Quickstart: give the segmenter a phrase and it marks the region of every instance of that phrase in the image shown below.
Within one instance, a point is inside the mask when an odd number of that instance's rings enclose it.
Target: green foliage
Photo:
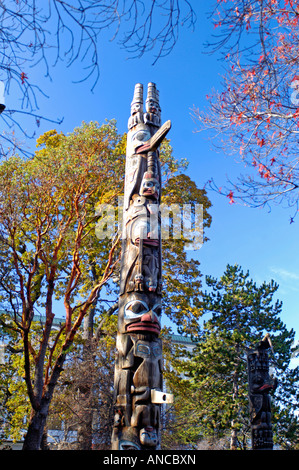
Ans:
[[[273,399],[275,405],[273,416],[274,428],[281,433],[275,439],[283,447],[288,442],[289,447],[295,444],[293,430],[299,422],[294,413],[298,407],[298,369],[289,369],[294,337],[294,330],[289,331],[280,319],[282,304],[278,301],[274,302],[273,297],[279,287],[273,281],[257,286],[239,266],[228,266],[220,280],[207,276],[206,281],[211,290],[205,293],[202,300],[202,308],[207,318],[203,323],[203,330],[198,329],[198,339],[191,353],[173,353],[169,355],[169,361],[176,372],[169,370],[167,374],[168,382],[173,390],[178,391],[175,409],[177,419],[181,426],[176,429],[176,436],[181,442],[195,445],[200,440],[206,438],[221,438],[230,432],[237,436],[239,448],[246,448],[248,441],[249,424],[246,349],[262,339],[265,333],[269,333],[274,347],[276,375],[280,384]],[[292,410],[287,425],[285,422],[287,409]]]
[[[72,299],[81,292],[86,293],[85,285],[88,277],[87,269],[90,265],[87,260],[96,253],[100,272],[107,259],[107,250],[99,249],[100,243],[93,234],[96,221],[94,213],[96,203],[114,201],[122,190],[121,172],[124,164],[124,152],[120,153],[122,138],[117,133],[114,121],[100,127],[97,123],[84,124],[68,136],[50,131],[38,139],[38,149],[34,157],[25,160],[19,157],[15,157],[2,163],[0,167],[1,195],[1,227],[9,253],[18,250],[18,265],[17,269],[24,283],[28,272],[31,271],[31,287],[32,302],[38,299],[42,307],[45,300],[45,283],[55,269],[55,299],[63,298],[65,291],[65,286],[70,278],[68,268],[72,266],[73,259],[77,254],[77,266],[80,271],[80,280],[72,290]],[[77,252],[80,243],[80,257]],[[15,292],[16,297],[20,292]]]
[[[201,299],[202,292],[201,291],[202,287],[200,267],[200,262],[189,256],[185,248],[187,241],[183,236],[179,239],[175,239],[170,236],[169,239],[162,240],[163,261],[163,279],[164,285],[163,296],[164,310],[166,315],[177,324],[180,332],[187,334],[194,333],[197,328],[197,321],[202,314]],[[168,179],[164,187],[162,202],[169,207],[173,204],[177,204],[182,207],[187,204],[193,205],[197,204],[203,206],[203,230],[211,225],[211,217],[208,212],[211,205],[205,190],[199,189],[189,176],[182,174],[178,174]]]
[[[30,404],[26,392],[26,386],[22,376],[24,373],[24,361],[20,353],[22,350],[22,346],[15,331],[11,329],[13,323],[10,316],[4,312],[1,313],[1,330],[0,341],[3,345],[3,361],[0,362],[0,374],[1,378],[0,383],[0,443],[9,437],[14,440],[22,439],[23,423],[24,417],[28,415],[30,408]]]
[[[37,411],[51,380],[54,385],[59,375],[56,363],[59,357],[63,359],[70,350],[75,334],[87,310],[90,293],[101,279],[106,283],[112,271],[103,277],[112,243],[103,243],[95,237],[94,230],[97,219],[94,208],[98,202],[114,202],[123,189],[122,173],[124,162],[124,138],[117,133],[115,122],[108,122],[101,126],[96,123],[84,124],[67,136],[51,130],[37,140],[38,149],[32,158],[11,157],[1,163],[0,168],[1,189],[0,194],[0,251],[6,255],[0,258],[0,293],[2,306],[10,311],[23,355],[14,357],[23,359],[18,364],[14,362],[14,368],[23,379],[15,381],[14,398],[19,397],[18,406],[10,408],[12,428],[11,433],[20,426],[19,417],[28,415],[21,406],[22,400],[20,394],[25,398],[27,394],[32,407]],[[66,326],[62,325],[56,330],[52,328],[55,314],[53,303],[55,299],[62,301],[65,308]],[[41,315],[43,319],[38,329],[33,321],[34,315]],[[7,411],[12,403],[11,399],[6,402]],[[94,268],[95,276],[91,278],[90,271]],[[87,306],[82,312],[82,304]],[[1,315],[5,324],[7,319]]]
[[[48,131],[37,140],[37,150],[33,157],[26,159],[16,156],[9,158],[0,164],[0,255],[0,288],[0,302],[10,313],[10,335],[16,334],[15,340],[21,352],[12,353],[14,381],[6,371],[7,384],[14,387],[13,394],[5,403],[11,435],[19,437],[23,424],[23,417],[28,417],[30,405],[37,413],[42,400],[50,400],[66,356],[73,357],[80,340],[76,335],[85,316],[95,307],[98,320],[103,319],[107,309],[99,297],[104,285],[108,296],[117,298],[116,287],[111,274],[117,274],[117,266],[120,244],[113,245],[110,239],[98,239],[95,235],[96,224],[102,216],[95,211],[99,204],[108,203],[117,207],[117,197],[123,195],[126,135],[118,135],[115,120],[100,125],[96,123],[83,124],[67,136],[54,130]],[[190,329],[199,304],[200,276],[199,263],[194,261],[188,262],[183,240],[167,240],[165,244],[166,288],[169,293],[165,299],[165,311],[184,331]],[[204,203],[204,226],[211,224],[207,210],[210,205],[205,192],[200,190],[182,171],[187,168],[187,161],[175,159],[169,141],[165,141],[161,147],[162,174],[164,181],[164,202]],[[55,316],[54,300],[59,301],[64,310],[65,323],[53,329],[53,320]],[[115,346],[112,334],[106,336],[108,351]],[[114,328],[111,316],[105,322],[105,330]],[[178,262],[180,266],[176,279],[171,274]],[[6,388],[3,393],[4,403],[8,393]],[[40,323],[35,321],[37,314],[41,319]],[[4,324],[8,320],[1,314]]]

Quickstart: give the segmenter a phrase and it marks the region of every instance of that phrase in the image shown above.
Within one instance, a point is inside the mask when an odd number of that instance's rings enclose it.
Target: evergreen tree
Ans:
[[[228,265],[222,277],[218,280],[208,276],[206,282],[211,291],[204,293],[202,305],[204,313],[208,318],[203,322],[202,331],[198,330],[199,337],[192,352],[185,361],[179,355],[171,362],[176,371],[169,372],[168,378],[174,390],[179,391],[176,407],[178,437],[182,442],[195,444],[200,440],[206,438],[219,439],[230,434],[230,449],[244,448],[248,446],[249,417],[248,406],[247,371],[246,349],[262,339],[266,332],[270,334],[275,355],[272,359],[279,385],[274,395],[272,408],[275,439],[283,448],[294,448],[296,440],[296,426],[298,422],[295,412],[298,407],[298,385],[299,369],[289,369],[295,333],[292,328],[289,332],[281,319],[282,303],[273,299],[279,286],[273,281],[257,286],[255,282],[249,278],[249,273],[244,273],[241,267]],[[178,372],[185,375],[180,379]]]

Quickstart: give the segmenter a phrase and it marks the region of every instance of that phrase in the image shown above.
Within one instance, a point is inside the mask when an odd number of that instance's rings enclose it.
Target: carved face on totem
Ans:
[[[262,373],[257,371],[252,374],[251,389],[252,393],[265,393],[269,391],[272,387],[271,386],[268,382],[269,382],[269,377],[267,373]]]
[[[143,106],[142,102],[133,102],[131,106],[131,114],[133,115],[139,112],[143,112]]]
[[[146,111],[151,113],[158,114],[162,111],[161,110],[160,107],[158,103],[154,98],[150,97],[146,102]]]
[[[264,349],[260,349],[255,352],[248,355],[249,367],[249,389],[250,393],[255,394],[262,394],[267,393],[276,386],[276,381],[270,376],[269,371],[269,360],[267,352],[266,353]]]
[[[140,440],[141,444],[142,444],[149,447],[155,447],[158,443],[158,437],[157,430],[150,426],[147,427],[143,428],[142,428],[140,432]]]
[[[159,182],[154,176],[151,172],[145,172],[141,185],[140,191],[140,195],[149,197],[158,200],[160,191],[160,186]]]
[[[126,296],[125,305],[120,309],[119,316],[119,327],[122,333],[138,333],[145,334],[149,333],[159,335],[161,328],[161,318],[162,310],[161,299],[155,295],[149,292],[147,293],[132,292]]]
[[[143,85],[139,83],[135,85],[135,86],[133,99],[131,103],[131,115],[133,115],[140,112],[141,114],[143,111]]]

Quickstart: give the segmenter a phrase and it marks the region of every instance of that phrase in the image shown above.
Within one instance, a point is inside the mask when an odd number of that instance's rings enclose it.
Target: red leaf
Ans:
[[[233,193],[231,190],[227,196],[229,199],[229,203],[231,204],[235,203],[235,202],[233,198]]]
[[[25,79],[28,79],[28,76],[23,72],[22,71],[20,76],[21,80],[22,85],[23,84],[25,83]]]

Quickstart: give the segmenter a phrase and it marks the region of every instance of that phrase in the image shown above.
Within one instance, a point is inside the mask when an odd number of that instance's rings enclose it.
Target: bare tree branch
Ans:
[[[33,82],[31,72],[35,68],[44,72],[44,76],[50,79],[52,70],[59,62],[64,62],[68,68],[77,62],[82,62],[82,77],[76,77],[75,82],[90,81],[92,91],[98,82],[100,73],[100,61],[98,47],[99,35],[106,30],[112,31],[112,40],[118,39],[119,45],[124,48],[134,57],[140,57],[150,51],[156,51],[154,63],[160,58],[170,53],[178,39],[179,31],[182,26],[194,27],[196,20],[195,12],[188,0],[154,0],[147,2],[140,0],[50,0],[39,5],[35,0],[0,1],[0,80],[5,84],[5,95],[13,95],[20,103],[20,109],[6,109],[1,116],[10,131],[16,127],[20,130],[25,138],[31,137],[24,128],[20,120],[21,115],[30,117],[38,128],[42,119],[60,124],[61,119],[52,118],[38,111],[40,97],[46,95],[39,85]]]

